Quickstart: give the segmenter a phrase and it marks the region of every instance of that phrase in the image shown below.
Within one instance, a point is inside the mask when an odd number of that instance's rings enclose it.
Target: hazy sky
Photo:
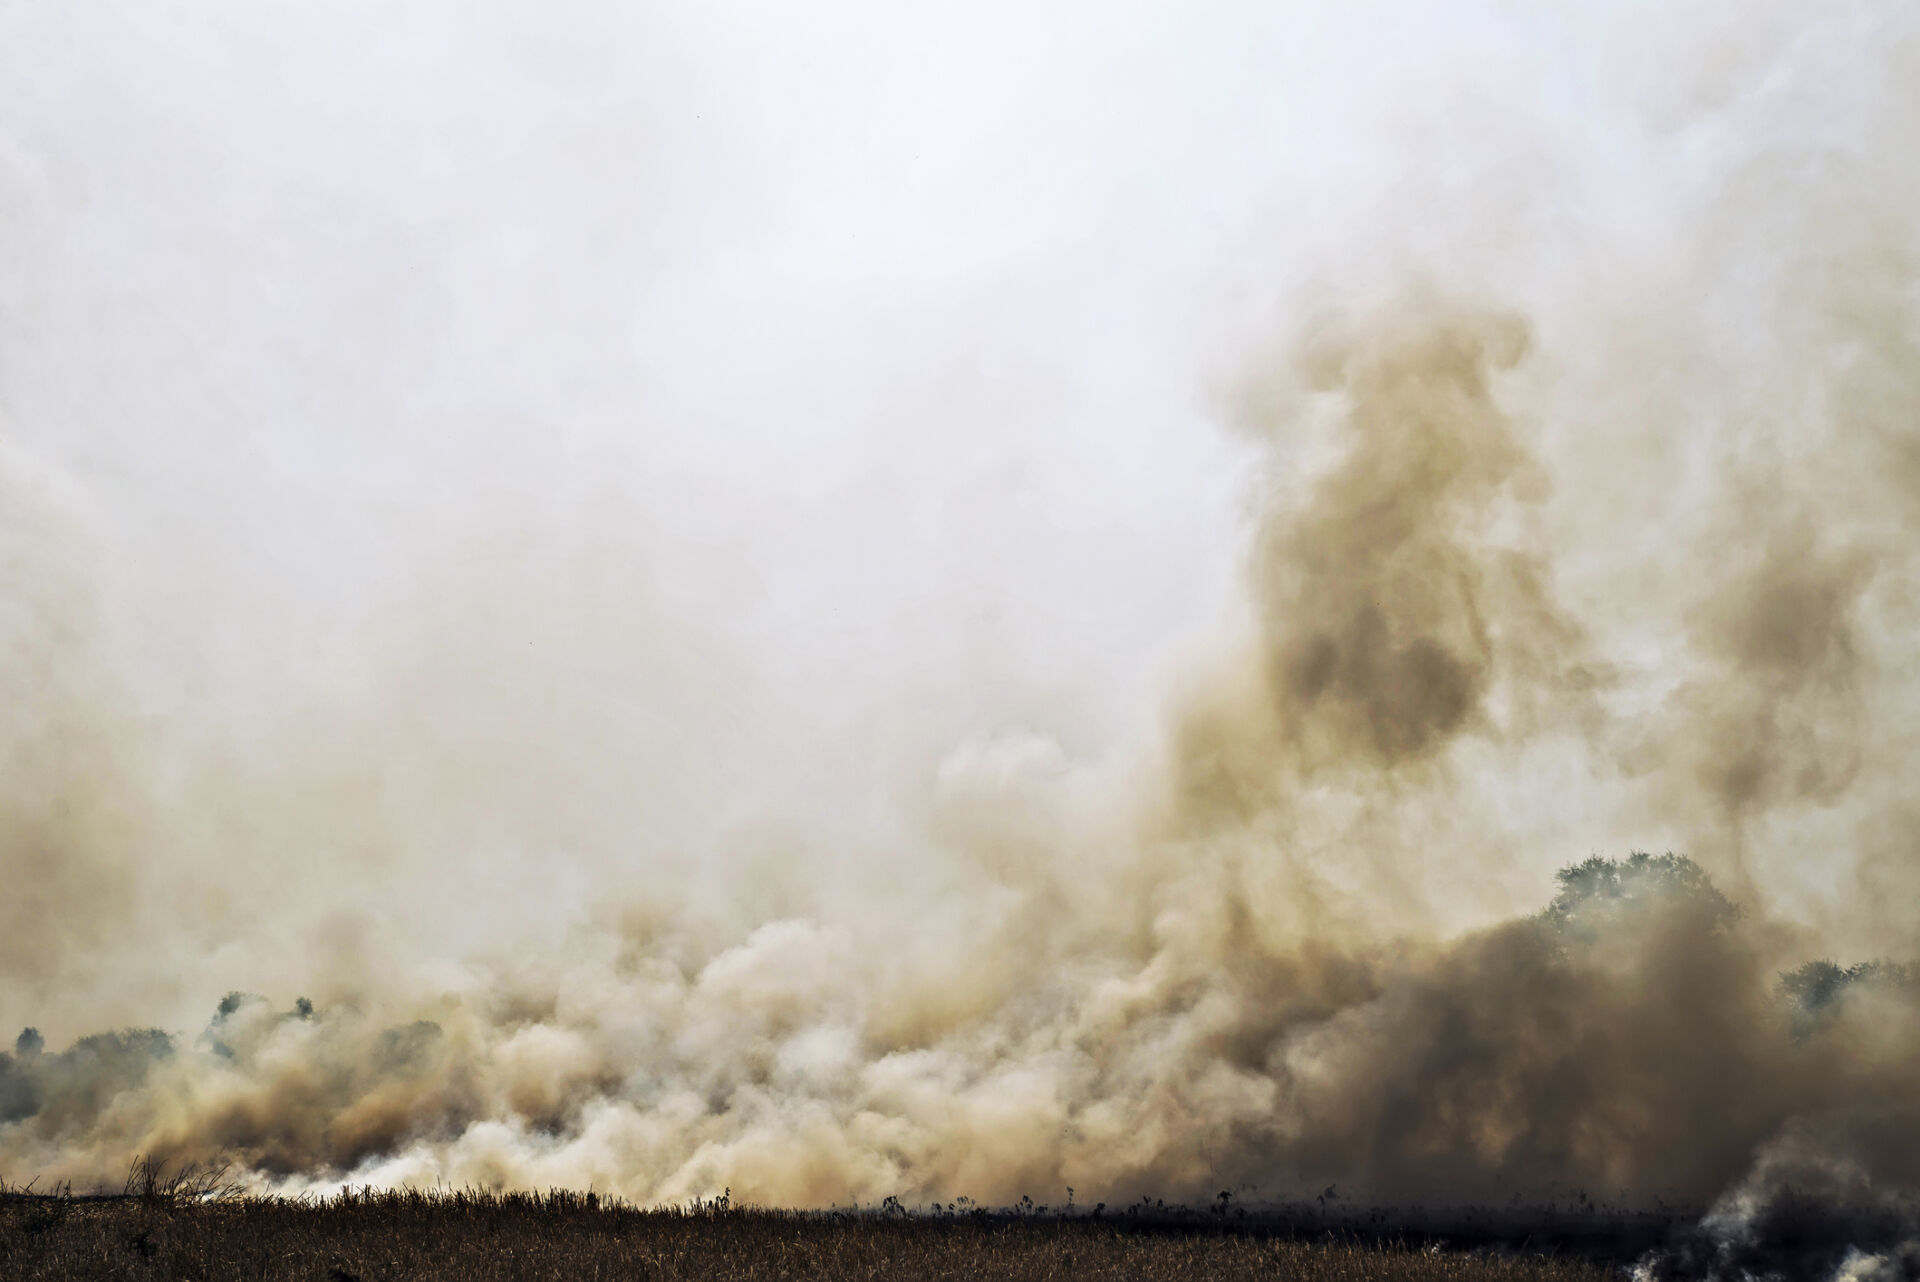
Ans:
[[[1712,118],[1698,119],[1692,83],[1665,89],[1659,7],[1576,7],[1532,16],[1513,6],[1125,5],[140,5],[12,4],[0,22],[0,163],[8,211],[0,280],[0,400],[9,436],[76,475],[105,511],[145,652],[185,698],[255,698],[310,662],[315,640],[357,624],[425,550],[513,520],[565,524],[589,494],[622,504],[658,574],[727,596],[730,625],[778,632],[783,656],[829,663],[917,617],[1002,678],[1022,669],[1094,744],[1113,733],[1152,654],[1218,609],[1233,574],[1235,450],[1209,400],[1303,275],[1444,244],[1463,274],[1536,289],[1575,230],[1590,247],[1657,226],[1712,160]],[[1715,49],[1730,94],[1752,94],[1733,50]],[[889,640],[861,659],[867,683],[917,679],[883,672]]]
[[[668,777],[647,825],[664,849],[831,794],[837,838],[885,817],[969,736],[1034,729],[1093,759],[1151,729],[1177,656],[1236,610],[1252,450],[1230,427],[1232,401],[1269,344],[1318,304],[1408,274],[1529,311],[1560,387],[1619,387],[1606,359],[1580,360],[1592,318],[1651,306],[1722,231],[1712,203],[1756,158],[1850,142],[1884,100],[1887,71],[1839,71],[1876,15],[1741,4],[1676,16],[1661,6],[1361,5],[278,5],[10,4],[0,19],[0,410],[7,439],[63,479],[86,530],[84,579],[121,673],[115,694],[175,745],[200,729],[237,743],[423,663],[464,692],[562,685],[604,714],[612,754],[553,712],[575,778]],[[1672,500],[1633,494],[1674,460],[1570,497],[1565,575],[1575,585],[1598,518]],[[1777,252],[1766,233],[1754,261],[1685,309],[1726,343],[1748,329],[1729,279],[1767,279]],[[1547,439],[1641,441],[1624,415],[1590,425],[1552,418]],[[450,738],[487,740],[490,723],[432,713]],[[450,665],[433,636],[485,636]]]

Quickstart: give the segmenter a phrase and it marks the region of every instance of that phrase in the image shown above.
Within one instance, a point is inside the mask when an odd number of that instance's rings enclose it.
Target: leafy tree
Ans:
[[[1703,917],[1710,929],[1724,929],[1740,918],[1740,909],[1715,888],[1703,869],[1692,860],[1670,852],[1659,856],[1637,851],[1624,860],[1595,856],[1558,871],[1559,891],[1540,918],[1562,934],[1596,935],[1623,914],[1642,913],[1658,908],[1682,907]]]

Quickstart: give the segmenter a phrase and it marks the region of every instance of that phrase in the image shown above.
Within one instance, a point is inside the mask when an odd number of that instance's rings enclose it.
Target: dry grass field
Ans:
[[[561,1192],[548,1195],[441,1194],[351,1194],[319,1202],[138,1196],[109,1199],[8,1198],[0,1202],[0,1276],[9,1279],[194,1279],[205,1282],[271,1279],[334,1282],[416,1279],[452,1282],[618,1279],[1196,1279],[1398,1280],[1409,1282],[1593,1282],[1620,1274],[1589,1259],[1521,1251],[1469,1252],[1361,1239],[1307,1241],[1273,1227],[1112,1216],[812,1214],[724,1207],[643,1210]]]

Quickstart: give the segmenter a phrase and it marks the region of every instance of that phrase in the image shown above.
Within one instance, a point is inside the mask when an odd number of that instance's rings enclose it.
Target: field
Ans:
[[[0,1275],[10,1279],[300,1279],[309,1282],[370,1282],[404,1278],[472,1282],[596,1279],[1204,1279],[1404,1279],[1410,1282],[1586,1282],[1619,1276],[1618,1263],[1542,1250],[1444,1248],[1360,1232],[1300,1234],[1281,1220],[1168,1210],[1127,1215],[986,1213],[938,1215],[869,1211],[820,1214],[708,1206],[645,1210],[560,1191],[549,1195],[440,1194],[350,1194],[322,1201],[136,1196],[105,1199],[10,1197],[0,1200]]]

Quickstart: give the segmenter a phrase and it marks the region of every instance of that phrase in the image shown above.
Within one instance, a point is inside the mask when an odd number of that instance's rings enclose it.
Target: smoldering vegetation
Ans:
[[[1237,1203],[1226,1189],[1205,1207],[1148,1198],[1120,1207],[1021,1200],[995,1209],[964,1199],[915,1207],[890,1197],[874,1205],[791,1211],[738,1205],[727,1195],[647,1210],[595,1193],[344,1189],[332,1196],[250,1197],[220,1169],[135,1162],[122,1193],[77,1194],[0,1188],[0,1259],[14,1276],[369,1277],[578,1276],[583,1272],[666,1277],[919,1276],[1213,1276],[1502,1278],[1631,1277],[1900,1278],[1911,1270],[1913,1207],[1847,1205],[1788,1193],[1736,1238],[1707,1231],[1678,1207],[1621,1208],[1578,1194],[1564,1203],[1486,1205],[1357,1205],[1330,1188],[1311,1201]]]
[[[1920,1227],[1904,1131],[1912,1054],[1920,1006],[1909,967],[1810,962],[1785,973],[1731,1020],[1722,1005],[1754,972],[1739,912],[1689,859],[1637,854],[1626,860],[1590,859],[1561,871],[1559,893],[1542,912],[1454,944],[1440,956],[1375,964],[1364,1001],[1301,1023],[1319,1040],[1337,1020],[1377,1020],[1373,1037],[1343,1036],[1335,1063],[1283,1082],[1308,1124],[1221,1141],[1207,1173],[1232,1184],[1202,1211],[1151,1196],[1123,1204],[1111,1190],[1173,1184],[1139,1174],[1074,1176],[1108,1202],[1037,1208],[1030,1194],[1003,1212],[964,1196],[945,1206],[887,1196],[894,1213],[1020,1224],[1107,1214],[1129,1232],[1232,1232],[1388,1247],[1411,1242],[1469,1251],[1551,1252],[1673,1277],[1760,1275],[1898,1277]],[[362,1016],[232,994],[192,1042],[153,1030],[87,1037],[61,1053],[43,1050],[30,1030],[0,1063],[0,1090],[17,1140],[36,1133],[49,1151],[95,1137],[129,1109],[153,1110],[186,1089],[205,1101],[151,1163],[235,1162],[234,1195],[364,1177],[393,1181],[372,1162],[433,1147],[461,1156],[495,1116],[525,1108],[506,1052],[451,1051],[437,1023],[374,1027]],[[579,1145],[562,1120],[494,1135],[498,1145]],[[496,1185],[526,1179],[499,1158],[463,1168]],[[916,1249],[887,1244],[879,1253],[892,1269]],[[1063,1163],[1033,1167],[1035,1181],[1062,1179]],[[1119,1269],[1160,1270],[1151,1253]],[[1670,1116],[1695,1119],[1684,1129],[1657,1125]],[[1880,1048],[1870,1063],[1858,1051],[1863,1040]],[[150,1115],[138,1142],[153,1146]]]
[[[921,685],[864,684],[882,649],[819,662],[785,614],[743,604],[826,589],[725,574],[726,555],[677,555],[615,490],[381,518],[379,567],[305,548],[348,622],[261,624],[285,649],[209,651],[174,685],[154,675],[155,639],[222,597],[188,559],[147,576],[141,508],[103,502],[100,473],[23,446],[0,454],[0,635],[9,716],[0,727],[0,882],[0,996],[29,1028],[0,1060],[0,1174],[81,1188],[113,1182],[132,1159],[220,1166],[253,1195],[298,1197],[356,1188],[587,1188],[643,1206],[732,1194],[757,1206],[984,1204],[1073,1187],[1082,1203],[1314,1207],[1317,1224],[1440,1237],[1535,1206],[1622,1231],[1648,1274],[1910,1276],[1920,1175],[1915,679],[1920,309],[1913,21],[1879,10],[1871,23],[1758,22],[1715,91],[1634,106],[1638,144],[1692,183],[1626,230],[1473,197],[1391,252],[1368,239],[1281,286],[1225,357],[1208,409],[1247,453],[1237,605],[1165,671],[1152,726],[1116,745],[1052,730],[1041,696],[942,715],[1006,692],[950,619],[846,628],[836,647],[882,635]],[[784,510],[756,549],[805,542],[805,521]],[[264,507],[237,462],[207,489]],[[923,676],[956,655],[956,693]]]
[[[690,1208],[648,1211],[606,1203],[592,1194],[411,1193],[341,1195],[321,1202],[240,1201],[186,1206],[150,1199],[110,1204],[0,1204],[0,1259],[16,1277],[359,1279],[381,1277],[440,1279],[638,1277],[670,1279],[1056,1277],[1126,1278],[1503,1279],[1572,1282],[1610,1276],[1595,1264],[1534,1254],[1476,1256],[1358,1242],[1310,1243],[1279,1233],[1221,1226],[1198,1232],[1114,1217],[970,1213],[957,1216],[838,1212],[816,1214],[735,1208],[719,1201]]]

